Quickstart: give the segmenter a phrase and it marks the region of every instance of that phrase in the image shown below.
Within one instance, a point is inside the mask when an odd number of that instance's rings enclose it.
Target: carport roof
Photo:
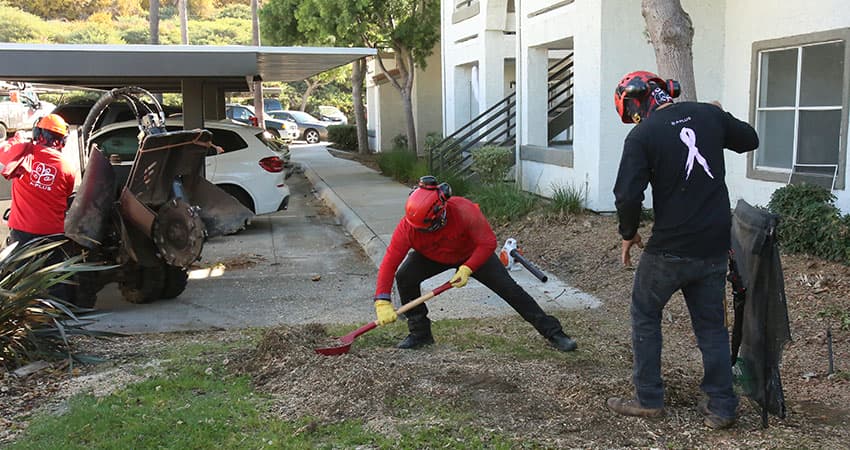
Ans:
[[[263,81],[297,81],[367,56],[375,55],[375,50],[367,48],[303,47],[227,46],[113,45],[24,44],[0,44],[0,79],[38,83],[61,84],[103,89],[132,85],[138,85],[154,91],[180,91],[182,81],[189,79],[212,79],[223,88],[236,91],[248,90],[247,80],[259,75]]]

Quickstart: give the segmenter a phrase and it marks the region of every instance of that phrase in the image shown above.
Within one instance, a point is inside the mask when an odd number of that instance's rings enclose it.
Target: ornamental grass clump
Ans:
[[[89,330],[84,327],[93,323],[96,316],[88,309],[83,309],[49,294],[49,288],[61,283],[68,283],[75,273],[83,271],[100,270],[107,267],[80,263],[80,256],[71,257],[61,262],[50,264],[49,259],[53,251],[61,251],[60,247],[67,242],[38,239],[23,245],[14,242],[0,252],[0,367],[11,370],[33,361],[67,358],[80,361],[86,359],[81,355],[72,354],[68,338],[73,335],[82,335],[102,337],[116,334]]]

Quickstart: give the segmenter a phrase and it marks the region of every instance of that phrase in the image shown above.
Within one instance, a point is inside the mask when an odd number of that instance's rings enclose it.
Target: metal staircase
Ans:
[[[432,173],[444,175],[457,175],[468,177],[472,174],[471,168],[472,160],[471,149],[489,145],[504,146],[511,146],[515,143],[516,125],[516,94],[511,93],[463,126],[429,150],[429,167]],[[547,133],[549,141],[558,136],[573,125],[573,53],[552,64],[548,71],[548,114]]]

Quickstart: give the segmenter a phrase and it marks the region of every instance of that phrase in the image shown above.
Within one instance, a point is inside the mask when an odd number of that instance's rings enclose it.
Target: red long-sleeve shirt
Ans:
[[[64,233],[64,221],[68,198],[73,192],[75,181],[74,169],[59,150],[27,142],[14,142],[9,145],[4,145],[0,150],[0,162],[6,164],[13,163],[2,156],[9,155],[14,160],[19,160],[20,164],[9,176],[12,181],[12,205],[8,223],[10,228],[33,234],[42,235]]]
[[[446,224],[439,230],[432,232],[424,232],[414,229],[403,217],[394,231],[378,272],[375,298],[389,299],[396,270],[411,249],[436,262],[448,265],[467,265],[474,273],[494,253],[497,243],[494,232],[476,204],[462,197],[451,197],[446,204]]]

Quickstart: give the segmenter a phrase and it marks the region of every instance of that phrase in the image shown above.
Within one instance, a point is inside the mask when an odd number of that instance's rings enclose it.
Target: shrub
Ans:
[[[790,185],[777,189],[772,195],[768,207],[771,212],[780,216],[778,231],[780,244],[784,250],[791,252],[806,253],[826,259],[850,264],[850,215],[843,216],[834,204],[835,196],[826,189],[813,185],[803,184],[801,185]]]
[[[472,170],[479,174],[481,180],[485,183],[493,183],[503,181],[513,164],[513,151],[507,147],[485,146],[472,150],[473,159]]]
[[[585,197],[581,189],[577,188],[572,185],[567,186],[558,184],[552,184],[552,196],[551,201],[548,206],[552,212],[560,215],[569,214],[579,214],[584,211],[585,203]]]
[[[35,15],[22,11],[17,8],[4,5],[0,2],[0,42],[23,43],[33,43],[45,41],[48,33],[46,25],[41,19]]]
[[[192,45],[250,45],[252,41],[251,26],[250,21],[226,18],[212,21],[206,20],[192,21],[189,30],[189,40]]]
[[[55,40],[60,43],[75,44],[121,44],[125,43],[118,31],[113,24],[109,24],[94,22],[78,22],[69,27],[63,28],[62,31],[55,36]]]
[[[426,134],[424,141],[424,150],[429,151],[438,145],[443,139],[442,133],[437,132],[431,132]]]
[[[217,15],[218,18],[227,18],[240,19],[250,21],[252,18],[252,14],[250,5],[244,4],[235,4],[230,4],[220,9]]]
[[[77,271],[95,269],[95,267],[78,264],[80,256],[73,257],[48,268],[48,256],[65,241],[49,242],[41,238],[23,245],[12,244],[0,252],[0,327],[0,368],[12,369],[39,359],[50,359],[68,356],[76,358],[80,355],[72,355],[67,336],[74,335],[105,336],[111,334],[84,329],[92,321],[79,314],[87,311],[48,295],[49,288],[68,279]]]
[[[408,150],[408,140],[405,134],[399,134],[392,138],[392,146],[393,150]]]
[[[348,151],[358,152],[357,129],[355,125],[332,125],[327,127],[328,129],[328,140],[333,143],[335,148]]]
[[[432,171],[432,175],[436,176],[439,183],[446,182],[451,186],[453,195],[462,196],[466,196],[470,193],[471,187],[471,183],[465,178],[462,175],[453,173],[442,173],[438,171]]]
[[[396,180],[408,184],[413,184],[422,176],[428,174],[427,162],[419,158],[414,154],[407,150],[395,150],[388,152],[382,152],[377,154],[377,162],[382,172]]]
[[[482,211],[488,219],[496,221],[503,222],[525,216],[534,208],[536,199],[534,195],[519,189],[515,184],[502,182],[498,183],[486,184],[474,187],[470,195],[470,199],[478,203]]]

